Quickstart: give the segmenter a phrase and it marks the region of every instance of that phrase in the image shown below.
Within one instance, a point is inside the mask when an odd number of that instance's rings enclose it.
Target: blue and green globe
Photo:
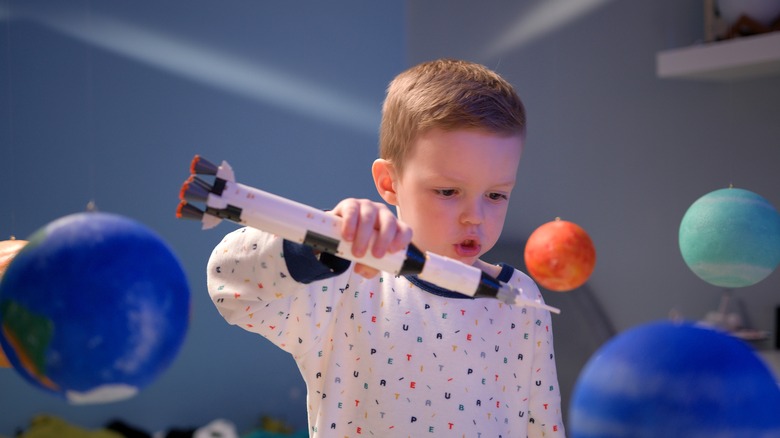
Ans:
[[[667,438],[671,437],[704,438],[780,437],[780,387],[768,367],[744,341],[713,329],[686,322],[659,321],[645,324],[625,331],[602,346],[586,364],[576,382],[570,404],[568,428],[571,438]]]
[[[131,397],[155,379],[172,363],[184,340],[189,322],[190,292],[183,269],[171,250],[153,231],[137,222],[119,215],[95,212],[86,212],[66,216],[50,223],[34,233],[9,265],[0,283],[0,343],[12,366],[23,378],[39,388],[62,397],[73,403],[96,403],[116,401]]]
[[[708,193],[697,200],[689,207],[681,222],[679,230],[679,245],[684,261],[695,274],[703,280],[714,285],[729,288],[734,288],[750,286],[759,282],[771,274],[780,263],[780,215],[768,200],[753,192],[737,188],[725,188]]]

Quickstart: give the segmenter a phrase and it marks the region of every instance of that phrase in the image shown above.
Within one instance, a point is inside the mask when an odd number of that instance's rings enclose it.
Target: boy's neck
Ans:
[[[501,267],[496,265],[485,262],[480,259],[477,259],[473,266],[478,268],[489,275],[493,277],[497,277],[502,269]]]

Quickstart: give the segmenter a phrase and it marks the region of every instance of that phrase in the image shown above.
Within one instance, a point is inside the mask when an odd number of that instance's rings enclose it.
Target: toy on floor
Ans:
[[[114,431],[107,429],[99,429],[91,430],[74,425],[59,417],[52,415],[44,414],[40,414],[31,419],[29,428],[25,431],[17,435],[16,438],[51,438],[55,437],[60,438],[124,438],[124,436]]]
[[[57,219],[35,232],[9,265],[0,283],[0,343],[14,369],[26,380],[35,386],[75,404],[109,402],[129,398],[151,382],[171,364],[185,337],[189,321],[190,295],[184,271],[171,250],[154,232],[139,223],[119,215],[97,212],[84,212]]]

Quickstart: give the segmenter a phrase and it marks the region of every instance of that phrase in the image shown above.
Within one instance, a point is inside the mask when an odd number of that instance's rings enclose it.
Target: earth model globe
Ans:
[[[685,262],[694,273],[703,280],[716,286],[734,288],[750,286],[759,282],[772,273],[780,262],[780,214],[764,197],[747,190],[736,188],[725,188],[708,193],[697,200],[689,207],[681,222],[679,230],[679,247]]]
[[[150,383],[170,365],[183,342],[189,322],[190,294],[184,271],[169,247],[150,229],[132,220],[110,213],[86,212],[63,217],[46,225],[31,236],[28,243],[9,264],[0,282],[0,344],[13,368],[26,380],[41,389],[75,404],[111,402],[129,398]]]
[[[536,229],[529,237],[524,250],[524,260],[529,273],[538,284],[552,291],[563,292],[570,291],[584,284],[593,272],[596,261],[596,251],[590,236],[577,224],[557,218],[556,220],[546,223]]]
[[[714,437],[723,438],[780,436],[780,387],[768,367],[746,343],[721,331],[686,322],[659,321],[639,326],[622,333],[603,345],[586,364],[576,382],[570,403],[568,430],[572,438]]]

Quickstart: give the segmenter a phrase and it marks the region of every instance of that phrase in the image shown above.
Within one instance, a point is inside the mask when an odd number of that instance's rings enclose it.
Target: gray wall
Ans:
[[[134,400],[106,405],[72,407],[31,387],[11,370],[0,370],[0,433],[9,435],[37,412],[54,413],[84,427],[96,427],[115,417],[152,430],[175,426],[198,426],[221,416],[248,430],[260,414],[276,415],[302,427],[305,423],[305,392],[293,360],[263,340],[223,323],[206,296],[203,269],[212,246],[234,226],[224,224],[210,232],[173,218],[179,188],[193,153],[232,163],[241,181],[320,207],[330,207],[344,195],[375,197],[367,168],[375,156],[379,108],[386,83],[408,64],[448,55],[486,63],[514,83],[529,108],[529,137],[503,241],[489,256],[522,266],[523,242],[536,227],[558,216],[578,223],[589,232],[597,247],[598,265],[587,287],[565,294],[547,293],[547,299],[564,311],[554,319],[559,370],[564,389],[570,389],[582,364],[613,333],[666,316],[673,309],[695,320],[716,307],[722,291],[699,280],[684,265],[677,246],[678,225],[687,207],[701,195],[730,184],[757,192],[780,207],[777,170],[780,159],[780,77],[719,84],[656,78],[655,55],[658,50],[689,45],[703,37],[701,0],[635,0],[509,1],[432,0],[403,2],[339,2],[175,1],[158,2],[5,0],[0,2],[0,181],[0,236],[26,236],[49,221],[83,209],[91,199],[102,209],[138,219],[159,232],[174,248],[188,272],[193,295],[192,323],[185,346],[173,366]],[[777,272],[758,285],[737,291],[755,327],[771,329],[780,280]],[[552,25],[542,5],[565,4],[583,9]]]
[[[376,155],[379,114],[386,84],[404,66],[404,5],[400,2],[367,3],[359,0],[327,2],[229,0],[113,1],[0,1],[0,199],[0,238],[24,237],[58,217],[84,210],[91,199],[100,210],[125,215],[153,228],[172,246],[187,271],[193,299],[191,325],[184,347],[170,369],[132,400],[111,404],[73,407],[27,384],[11,369],[0,369],[0,435],[10,436],[39,412],[53,413],[83,427],[98,427],[115,417],[152,431],[175,427],[198,427],[220,417],[235,422],[242,432],[251,429],[262,414],[273,415],[300,427],[306,427],[305,389],[293,359],[263,339],[226,324],[216,311],[205,290],[205,264],[215,243],[236,226],[226,223],[213,230],[201,231],[199,224],[175,219],[179,188],[188,175],[193,154],[230,162],[242,182],[327,209],[343,196],[372,196],[369,167]]]
[[[435,0],[409,3],[409,63],[445,56],[472,59],[495,69],[515,84],[529,112],[529,135],[503,239],[491,256],[522,266],[525,239],[540,225],[557,217],[578,223],[591,235],[597,249],[597,266],[586,287],[564,294],[548,292],[545,298],[562,309],[562,315],[554,317],[557,363],[565,400],[585,360],[613,333],[676,313],[694,321],[717,309],[723,289],[704,283],[689,270],[681,257],[677,240],[680,222],[688,207],[703,194],[732,185],[756,192],[780,209],[780,75],[751,80],[716,83],[656,78],[656,52],[691,45],[704,40],[703,0],[630,0],[512,1]],[[775,309],[780,303],[780,273],[775,272],[759,284],[734,291],[754,328],[772,331],[775,326]],[[769,341],[755,345],[766,349]]]

